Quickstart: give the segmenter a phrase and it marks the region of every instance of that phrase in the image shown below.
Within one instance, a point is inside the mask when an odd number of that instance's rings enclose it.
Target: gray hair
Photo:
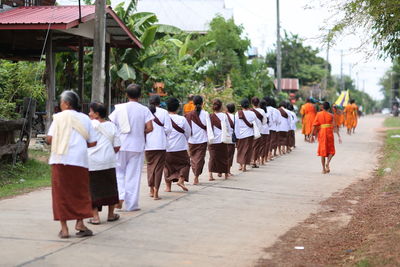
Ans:
[[[72,108],[73,109],[77,111],[79,110],[80,103],[80,99],[78,95],[78,94],[71,90],[65,90],[67,91],[63,91],[60,96],[60,100],[61,100],[69,104]]]

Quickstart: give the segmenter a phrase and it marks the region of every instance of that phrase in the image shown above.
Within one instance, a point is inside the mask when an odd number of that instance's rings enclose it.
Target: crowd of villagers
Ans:
[[[160,200],[159,191],[163,176],[165,183],[165,192],[171,192],[173,182],[183,191],[188,191],[189,173],[191,168],[194,176],[193,185],[199,185],[199,176],[203,173],[207,149],[209,154],[208,167],[208,179],[213,182],[216,174],[221,179],[230,179],[235,153],[240,172],[247,172],[249,167],[258,168],[277,157],[291,152],[295,145],[295,133],[297,118],[291,103],[283,102],[277,105],[273,97],[243,99],[237,112],[235,103],[223,103],[218,99],[213,100],[211,114],[203,109],[203,98],[199,96],[189,96],[189,102],[184,105],[182,117],[180,110],[181,104],[177,98],[171,97],[166,100],[166,109],[160,108],[160,97],[156,95],[150,97],[148,107],[138,102],[141,95],[141,86],[131,83],[125,91],[128,102],[115,105],[113,112],[108,117],[106,107],[101,103],[91,103],[89,116],[80,112],[80,99],[74,91],[64,91],[60,96],[60,112],[55,114],[47,135],[47,141],[51,146],[50,164],[52,173],[52,199],[54,220],[61,222],[60,238],[70,238],[67,220],[76,220],[75,228],[77,237],[92,236],[93,232],[85,225],[84,219],[89,218],[88,223],[95,225],[101,224],[99,213],[103,206],[108,206],[107,222],[118,221],[120,215],[114,210],[133,211],[139,210],[139,199],[142,168],[146,159],[149,194],[155,200]],[[319,155],[328,157],[328,172],[330,159],[334,154],[331,149],[330,139],[333,134],[333,115],[327,112],[330,107],[328,102],[323,104],[323,111],[318,113],[313,120],[311,132],[319,128]],[[308,111],[304,112],[303,121],[311,120]]]
[[[346,127],[348,135],[354,134],[358,123],[359,111],[354,99],[350,100],[348,105],[341,107],[334,104],[331,108],[330,102],[319,102],[319,108],[321,111],[317,113],[316,102],[310,97],[305,104],[301,107],[300,112],[302,116],[302,132],[304,135],[304,140],[307,142],[314,143],[317,135],[319,145],[317,154],[321,157],[322,171],[325,174],[330,172],[330,162],[335,154],[334,133],[337,133],[340,144],[342,142],[339,130],[342,127]]]

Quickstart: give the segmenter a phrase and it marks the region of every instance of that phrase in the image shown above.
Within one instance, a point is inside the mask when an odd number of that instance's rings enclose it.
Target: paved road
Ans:
[[[210,183],[202,176],[202,186],[190,186],[190,193],[184,193],[175,188],[175,193],[162,193],[160,201],[151,200],[147,195],[147,187],[143,176],[141,203],[141,211],[122,214],[120,221],[91,227],[97,235],[86,239],[71,238],[67,240],[61,240],[56,237],[60,226],[52,220],[50,189],[44,189],[11,199],[0,200],[0,266],[123,266],[225,266],[253,266],[260,257],[266,257],[262,249],[273,244],[279,236],[320,208],[318,203],[366,175],[376,164],[374,156],[380,142],[375,130],[382,124],[383,117],[375,116],[361,119],[357,135],[353,136],[344,136],[344,144],[337,146],[337,156],[333,159],[331,175],[320,174],[320,163],[316,155],[316,144],[306,144],[298,134],[298,148],[289,155],[279,158],[256,170],[237,175],[228,181],[220,180]],[[71,221],[70,230],[74,227]]]

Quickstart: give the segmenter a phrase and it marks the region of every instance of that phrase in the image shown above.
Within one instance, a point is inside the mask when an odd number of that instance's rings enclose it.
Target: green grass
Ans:
[[[363,259],[359,261],[354,265],[357,267],[367,267],[372,266],[369,260],[367,259]]]
[[[391,118],[387,118],[384,122],[384,126],[387,127],[400,127],[400,117],[389,117]]]
[[[51,185],[50,172],[50,166],[46,163],[38,161],[34,159],[29,159],[25,164],[19,163],[14,166],[10,164],[0,163],[0,198],[11,196],[24,193],[29,192],[41,187],[49,186]]]

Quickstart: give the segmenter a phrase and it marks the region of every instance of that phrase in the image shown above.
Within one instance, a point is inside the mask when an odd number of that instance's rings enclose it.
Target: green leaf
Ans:
[[[157,30],[157,26],[152,26],[148,28],[147,28],[144,33],[141,37],[140,40],[144,47],[146,48],[150,46],[153,42],[154,41]]]
[[[190,40],[191,36],[190,34],[186,37],[185,42],[181,47],[179,51],[179,59],[182,60],[183,60],[186,54],[187,54],[188,47]]]
[[[172,38],[167,40],[167,41],[171,42],[176,46],[179,48],[181,48],[183,46],[183,42],[177,39]]]
[[[125,81],[128,80],[132,80],[136,79],[136,75],[135,70],[131,67],[127,65],[129,64],[124,63],[121,68],[117,73],[118,76]]]
[[[178,34],[182,33],[182,30],[179,28],[171,25],[161,24],[156,24],[154,25],[158,27],[157,32],[157,33],[172,34]]]

